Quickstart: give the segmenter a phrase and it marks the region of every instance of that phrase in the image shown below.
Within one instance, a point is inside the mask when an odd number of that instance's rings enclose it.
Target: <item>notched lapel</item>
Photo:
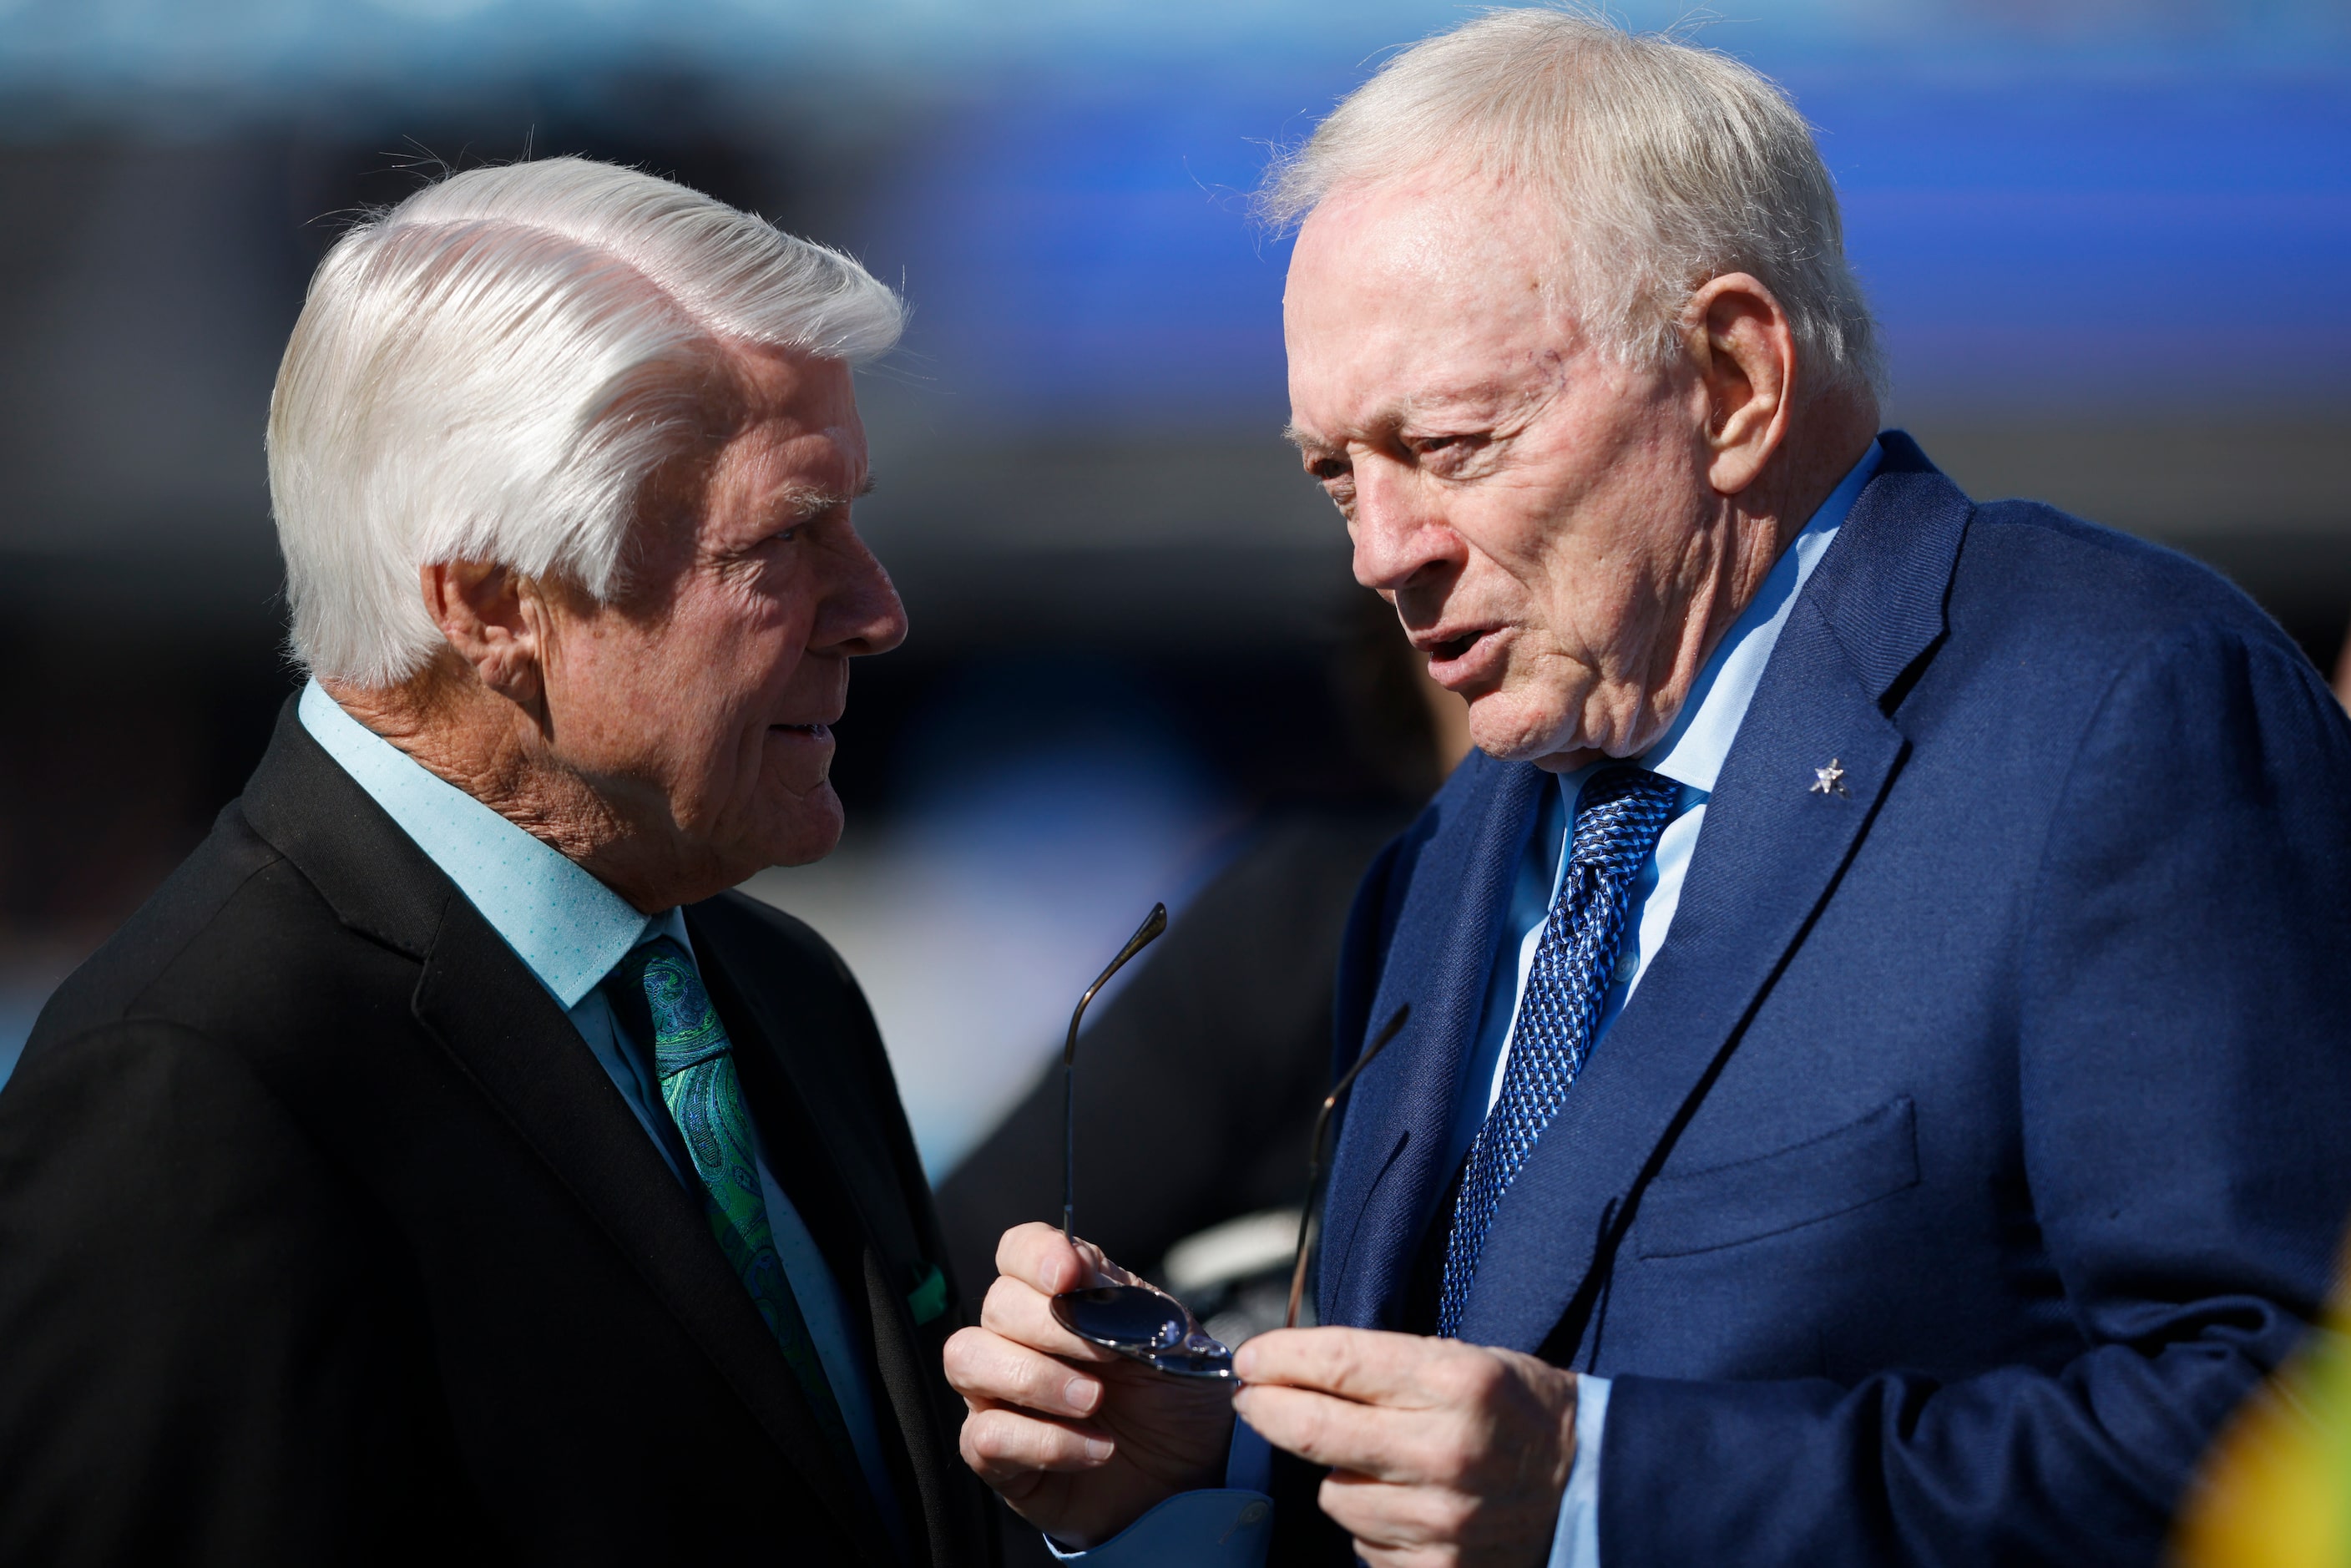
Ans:
[[[588,1051],[569,1019],[467,900],[453,897],[428,954],[413,1003],[414,1013],[601,1226],[777,1441],[789,1461],[879,1565],[891,1563],[886,1534],[863,1480],[844,1471],[742,1285],[728,1270],[695,1197],[681,1186]]]
[[[1499,764],[1480,758],[1481,787],[1467,794],[1416,865],[1367,1026],[1375,1030],[1408,1002],[1414,1009],[1405,1031],[1353,1087],[1324,1207],[1324,1270],[1318,1300],[1324,1322],[1390,1326],[1423,1228],[1451,1173],[1443,1166],[1456,1083],[1479,1019],[1500,921],[1542,789],[1552,777],[1528,764]]]

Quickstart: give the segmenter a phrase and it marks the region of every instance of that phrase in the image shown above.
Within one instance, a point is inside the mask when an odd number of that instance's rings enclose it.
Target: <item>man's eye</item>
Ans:
[[[1324,458],[1309,463],[1308,471],[1316,480],[1326,484],[1344,476],[1349,471],[1349,465],[1343,458]]]

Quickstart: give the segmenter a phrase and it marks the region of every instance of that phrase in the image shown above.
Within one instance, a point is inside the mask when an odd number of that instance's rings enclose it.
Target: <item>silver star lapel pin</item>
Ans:
[[[1844,771],[1841,766],[1841,759],[1833,758],[1828,766],[1813,769],[1815,780],[1808,789],[1807,793],[1816,792],[1825,796],[1832,794],[1849,797],[1849,791],[1842,781]]]

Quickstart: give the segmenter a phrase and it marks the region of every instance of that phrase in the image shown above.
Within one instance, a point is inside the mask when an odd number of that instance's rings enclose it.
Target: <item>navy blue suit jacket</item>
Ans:
[[[1797,603],[1718,781],[1669,936],[1495,1216],[1461,1334],[1615,1378],[1602,1464],[1601,1552],[1605,1566],[2147,1562],[2193,1464],[2232,1406],[2292,1348],[2325,1291],[2351,1186],[2351,727],[2304,657],[2260,611],[2214,574],[2178,556],[2030,503],[1972,504],[1903,435],[1886,436],[1886,458]],[[1353,1090],[1328,1194],[1319,1301],[1324,1322],[1394,1328],[1448,1185],[1447,1125],[1544,773],[1474,755],[1367,877],[1342,962],[1341,1065],[1405,1001],[1410,1027]],[[1834,758],[1847,793],[1807,789]]]

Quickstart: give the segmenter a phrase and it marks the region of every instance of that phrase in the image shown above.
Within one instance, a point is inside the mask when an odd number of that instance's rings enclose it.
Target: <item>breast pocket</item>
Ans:
[[[1891,1101],[1843,1127],[1788,1148],[1727,1165],[1692,1172],[1661,1176],[1651,1182],[1642,1196],[1634,1228],[1639,1257],[1666,1259],[1698,1253],[1774,1236],[1850,1211],[1918,1183],[1914,1102],[1907,1096]]]

